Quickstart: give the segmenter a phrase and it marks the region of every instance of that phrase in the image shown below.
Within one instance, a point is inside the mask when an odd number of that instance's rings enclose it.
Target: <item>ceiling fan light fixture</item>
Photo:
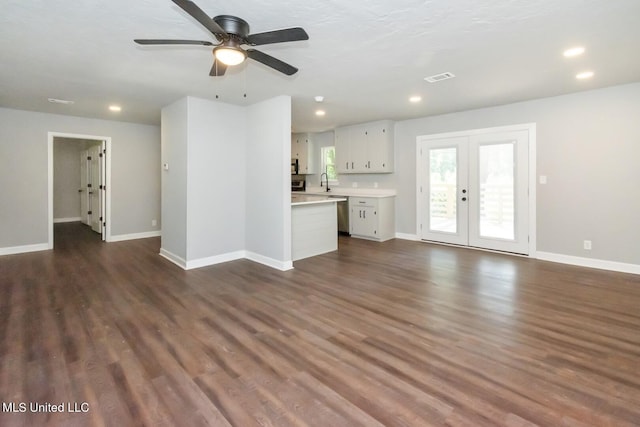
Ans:
[[[215,48],[213,52],[216,59],[217,60],[228,66],[232,66],[241,64],[246,58],[246,54],[241,48],[233,46],[229,46],[223,45]]]

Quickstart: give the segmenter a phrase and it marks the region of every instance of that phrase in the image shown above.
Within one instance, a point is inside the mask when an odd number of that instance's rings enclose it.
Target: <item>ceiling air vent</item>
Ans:
[[[68,105],[74,104],[74,101],[68,100],[59,99],[55,98],[48,98],[48,102],[52,103]]]
[[[431,83],[434,83],[453,78],[456,76],[452,73],[450,72],[445,72],[443,73],[423,78],[428,82]]]

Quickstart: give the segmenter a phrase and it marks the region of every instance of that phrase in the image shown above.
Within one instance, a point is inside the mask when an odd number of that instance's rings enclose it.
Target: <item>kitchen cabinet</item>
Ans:
[[[393,172],[393,123],[389,121],[378,121],[357,125],[337,128],[335,133],[336,160],[338,173],[388,173]]]
[[[395,237],[395,210],[394,197],[349,197],[349,206],[350,214],[349,223],[351,236],[361,238],[379,241],[384,241]]]
[[[291,155],[292,159],[298,159],[298,168],[299,174],[310,174],[314,173],[313,163],[313,159],[312,155],[313,151],[311,144],[311,135],[304,133],[299,133],[297,134],[292,134],[291,139]]]

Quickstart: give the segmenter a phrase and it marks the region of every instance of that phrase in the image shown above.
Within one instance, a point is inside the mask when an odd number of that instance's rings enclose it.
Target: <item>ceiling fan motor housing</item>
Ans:
[[[237,36],[242,39],[246,39],[249,34],[250,28],[248,23],[244,20],[240,18],[234,16],[228,15],[220,15],[212,18],[214,22],[215,22],[226,31],[229,35],[233,35]]]

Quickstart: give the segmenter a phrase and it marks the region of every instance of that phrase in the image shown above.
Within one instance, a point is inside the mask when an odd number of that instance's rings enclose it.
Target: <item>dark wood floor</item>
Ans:
[[[296,262],[294,271],[281,272],[244,260],[185,272],[158,256],[159,238],[102,244],[93,233],[75,223],[56,226],[56,250],[0,258],[0,426],[80,425],[215,426],[515,426],[640,426],[640,276],[586,269],[510,256],[397,240],[380,243],[342,237],[338,252]],[[65,412],[31,412],[31,404],[62,405]]]

